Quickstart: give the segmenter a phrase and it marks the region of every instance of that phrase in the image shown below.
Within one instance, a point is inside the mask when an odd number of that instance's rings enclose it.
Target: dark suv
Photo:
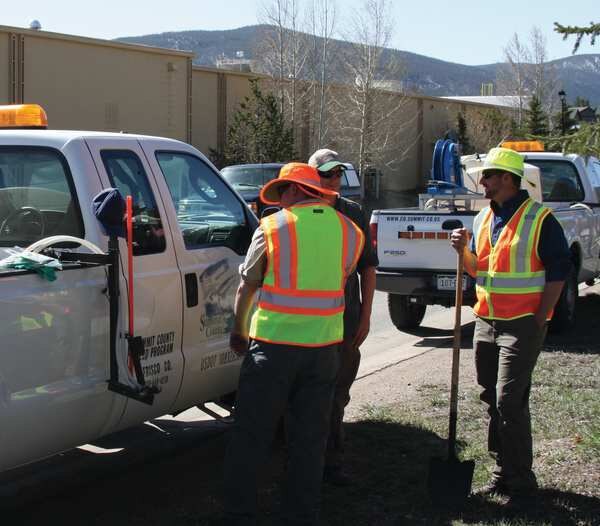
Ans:
[[[250,164],[234,165],[226,167],[221,170],[222,175],[244,199],[257,216],[260,216],[265,205],[259,201],[259,194],[262,187],[269,181],[277,177],[280,169],[285,163],[265,163],[263,164]],[[351,163],[345,163],[346,168],[341,187],[341,195],[355,201],[361,202],[361,186],[358,176]]]

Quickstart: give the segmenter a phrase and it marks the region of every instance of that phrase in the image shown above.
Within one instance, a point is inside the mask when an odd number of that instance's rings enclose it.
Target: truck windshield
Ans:
[[[58,151],[49,148],[29,147],[11,147],[0,147],[0,246],[18,246],[25,247],[45,237],[62,234],[78,237],[84,237],[83,225],[71,178],[66,161]]]

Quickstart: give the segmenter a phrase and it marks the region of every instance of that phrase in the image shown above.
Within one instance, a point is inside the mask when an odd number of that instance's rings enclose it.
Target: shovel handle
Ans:
[[[464,259],[462,251],[457,255],[457,265],[455,295],[455,318],[453,340],[452,369],[451,378],[450,404],[449,427],[448,450],[448,459],[453,461],[456,457],[456,438],[458,395],[459,369],[460,359],[461,329],[461,311],[463,299],[463,285]]]

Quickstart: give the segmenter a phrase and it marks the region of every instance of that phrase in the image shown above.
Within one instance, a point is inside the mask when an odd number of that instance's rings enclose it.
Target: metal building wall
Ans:
[[[208,155],[211,148],[218,149],[219,145],[218,133],[219,109],[218,85],[220,80],[218,72],[193,68],[192,75],[192,144],[206,155]]]
[[[9,45],[10,35],[4,32],[0,32],[0,103],[5,104],[10,102],[9,91],[12,83],[10,68]]]
[[[15,100],[11,100],[10,93],[0,97],[3,102],[33,102],[41,104],[47,110],[50,126],[55,129],[87,129],[111,131],[122,131],[165,136],[188,141],[190,136],[188,115],[191,103],[189,66],[192,54],[183,52],[157,50],[102,41],[35,31],[19,30],[15,33],[19,46],[18,84],[22,93]],[[1,40],[12,34],[0,28]],[[10,52],[0,52],[0,56],[10,56]]]
[[[124,131],[170,137],[191,143],[207,155],[211,148],[221,152],[225,145],[227,129],[239,104],[250,92],[250,79],[260,77],[262,90],[276,89],[276,85],[263,76],[214,68],[192,67],[192,53],[0,26],[0,103],[37,102],[47,110],[50,128]],[[422,96],[406,96],[393,92],[384,92],[392,108],[402,101],[401,109],[390,117],[401,132],[386,148],[385,154],[377,166],[382,172],[379,206],[396,206],[403,192],[423,185],[429,177],[433,144],[448,130],[456,127],[456,116],[459,111],[474,114],[494,106]],[[349,137],[342,123],[331,124],[328,144],[311,145],[314,123],[310,122],[314,102],[306,99],[298,109],[296,131],[296,148],[301,161],[309,156],[313,147],[330,147],[338,150],[344,159],[355,163],[359,160],[355,137]],[[344,98],[347,87],[336,86],[331,89],[334,97]]]

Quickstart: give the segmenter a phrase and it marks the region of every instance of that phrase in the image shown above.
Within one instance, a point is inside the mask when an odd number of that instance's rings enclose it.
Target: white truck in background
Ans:
[[[14,247],[45,252],[62,262],[53,282],[28,269],[0,268],[0,472],[94,441],[99,437],[165,414],[175,414],[208,401],[231,402],[231,394],[236,391],[241,361],[229,348],[228,339],[233,320],[233,303],[238,281],[238,271],[258,221],[239,195],[223,179],[214,166],[193,146],[171,139],[119,133],[44,130],[45,115],[40,107],[26,106],[0,107],[0,160],[0,261],[16,253]],[[135,334],[144,344],[136,362],[141,374],[129,365],[132,349],[128,341],[128,303],[127,244],[120,238],[107,236],[91,209],[92,198],[109,187],[133,197],[133,237]]]
[[[451,230],[462,226],[471,231],[474,217],[482,207],[488,205],[478,184],[478,171],[485,155],[461,156],[465,186],[470,192],[448,192],[420,194],[418,207],[372,211],[371,229],[379,260],[376,289],[388,293],[389,312],[393,323],[400,330],[410,330],[419,326],[424,316],[427,305],[453,306],[456,280],[456,252],[450,247],[449,236]],[[563,227],[571,251],[573,267],[557,305],[551,327],[555,331],[566,330],[574,325],[579,283],[592,284],[600,274],[600,162],[597,158],[538,151],[527,151],[527,143],[521,143],[520,149],[526,164],[526,179],[540,182],[537,186],[524,184],[532,197],[552,209]],[[463,278],[464,304],[474,304],[474,280],[466,274]]]

